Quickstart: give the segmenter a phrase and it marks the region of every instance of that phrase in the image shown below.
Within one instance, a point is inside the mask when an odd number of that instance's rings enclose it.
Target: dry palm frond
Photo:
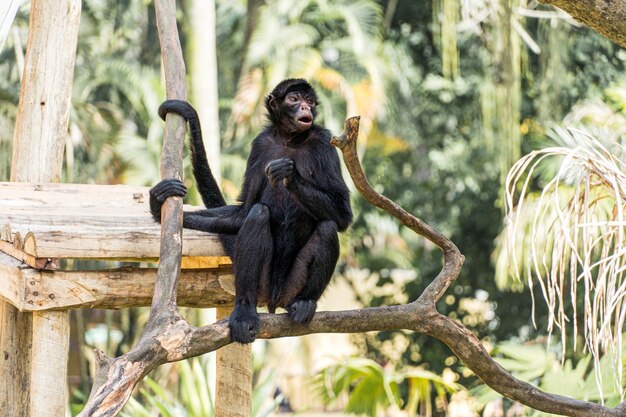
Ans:
[[[0,6],[0,51],[4,43],[15,18],[16,15],[19,8],[23,2],[20,0],[8,0],[3,2]]]
[[[566,332],[569,327],[576,336],[582,324],[586,349],[592,353],[598,370],[600,357],[605,354],[613,354],[617,385],[623,397],[622,378],[622,360],[617,353],[622,351],[622,335],[626,313],[626,246],[624,208],[626,197],[626,172],[624,158],[626,153],[620,145],[614,144],[610,150],[596,139],[578,130],[555,129],[556,133],[565,146],[548,148],[532,152],[518,161],[509,172],[506,181],[506,207],[508,215],[506,229],[507,253],[512,274],[518,278],[525,278],[530,287],[539,286],[549,308],[549,333],[559,329],[565,350]],[[554,156],[560,158],[558,171],[546,184],[539,195],[531,193],[530,186],[545,165],[553,161]],[[584,323],[577,323],[576,305],[583,305]],[[602,381],[597,373],[599,388]],[[569,304],[572,311],[567,311]]]

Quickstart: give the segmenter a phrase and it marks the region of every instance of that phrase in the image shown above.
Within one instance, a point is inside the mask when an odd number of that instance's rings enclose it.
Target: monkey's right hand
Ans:
[[[266,165],[265,169],[265,173],[270,182],[273,187],[277,187],[280,182],[282,182],[286,185],[294,173],[295,169],[293,160],[289,158],[282,158],[280,159],[272,160]]]
[[[161,219],[161,207],[166,199],[173,196],[184,197],[187,192],[186,188],[180,180],[171,178],[173,179],[164,179],[152,188],[149,190],[150,198],[150,202],[149,200],[151,214],[155,221],[160,223]]]

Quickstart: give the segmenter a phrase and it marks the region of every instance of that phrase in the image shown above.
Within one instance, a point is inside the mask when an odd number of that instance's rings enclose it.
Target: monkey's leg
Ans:
[[[317,306],[317,302],[330,281],[335,268],[339,253],[338,227],[334,221],[324,221],[319,223],[317,228],[309,239],[296,258],[284,289],[281,293],[281,303],[286,306],[289,317],[294,321],[300,323],[309,322],[314,316]]]
[[[237,235],[234,251],[234,260],[235,288],[236,292],[234,309],[229,318],[229,325],[231,332],[231,339],[236,342],[243,343],[251,343],[255,339],[258,332],[260,323],[258,314],[256,310],[259,287],[262,280],[266,286],[273,250],[273,241],[270,228],[270,215],[267,207],[257,203],[250,211]]]

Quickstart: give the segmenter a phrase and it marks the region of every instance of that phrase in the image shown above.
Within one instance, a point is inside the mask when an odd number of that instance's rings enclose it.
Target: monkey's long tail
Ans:
[[[160,105],[158,112],[159,115],[164,121],[167,113],[174,113],[179,115],[185,119],[189,124],[191,138],[190,143],[193,171],[204,205],[208,208],[220,207],[226,205],[224,198],[209,166],[205,149],[203,142],[201,128],[197,112],[187,101],[179,100],[167,100]]]

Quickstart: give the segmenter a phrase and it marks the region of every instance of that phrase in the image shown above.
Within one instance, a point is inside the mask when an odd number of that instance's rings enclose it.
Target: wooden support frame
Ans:
[[[129,267],[103,270],[53,271],[36,270],[7,255],[0,253],[0,296],[23,312],[54,310],[66,310],[72,308],[96,308],[115,309],[150,305],[156,278],[157,269]],[[233,295],[225,291],[225,287],[229,288],[233,278],[230,265],[225,265],[217,268],[187,269],[182,271],[178,293],[178,302],[182,306],[206,308],[207,307],[228,306],[233,303]]]
[[[152,220],[148,205],[148,188],[122,185],[0,183],[0,296],[22,311],[61,310],[71,308],[119,308],[149,305],[156,280],[157,269],[150,267],[129,267],[100,270],[60,270],[63,259],[157,262],[160,255],[160,226]],[[183,269],[178,294],[182,306],[208,307],[225,306],[232,304],[233,282],[231,264],[217,236],[186,229],[182,245],[184,260],[192,263],[200,261],[204,269]],[[197,209],[186,205],[186,210]]]

